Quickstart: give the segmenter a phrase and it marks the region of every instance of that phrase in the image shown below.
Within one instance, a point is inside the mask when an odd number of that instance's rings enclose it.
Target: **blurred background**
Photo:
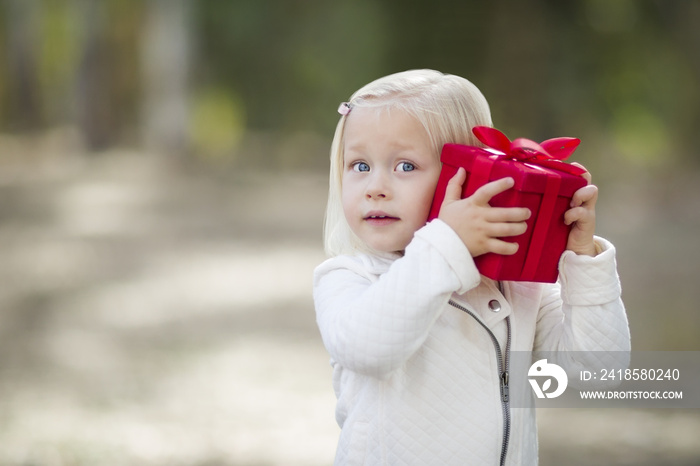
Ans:
[[[492,106],[494,125],[510,136],[539,140],[566,135],[583,139],[573,159],[587,165],[599,187],[598,232],[615,243],[635,350],[700,351],[700,246],[700,150],[696,141],[700,120],[700,4],[695,0],[369,1],[267,0],[0,0],[0,413],[0,465],[326,465],[332,462],[337,435],[330,368],[315,325],[311,288],[312,269],[324,259],[320,234],[327,188],[328,152],[340,101],[374,78],[405,69],[431,68],[467,77],[481,89]],[[698,410],[547,410],[539,411],[541,464],[700,465]]]

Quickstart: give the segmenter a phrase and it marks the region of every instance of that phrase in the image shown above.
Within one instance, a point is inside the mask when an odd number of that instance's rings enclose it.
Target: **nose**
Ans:
[[[383,174],[375,172],[372,176],[370,176],[367,183],[365,195],[367,199],[385,199],[390,197],[390,189],[389,182]]]

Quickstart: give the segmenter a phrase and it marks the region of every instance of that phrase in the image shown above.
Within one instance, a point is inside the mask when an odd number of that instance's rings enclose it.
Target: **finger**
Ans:
[[[576,207],[566,211],[564,215],[564,222],[566,225],[570,225],[576,222],[580,222],[586,219],[590,216],[590,212],[584,207]]]
[[[581,176],[585,179],[586,179],[588,183],[592,183],[592,177],[589,171],[581,164],[577,162],[573,162],[570,164],[576,166],[586,171]]]
[[[461,199],[462,189],[466,176],[466,172],[464,168],[460,167],[457,172],[449,181],[446,187],[445,196],[445,201],[451,200],[452,201]]]
[[[486,234],[493,238],[497,238],[512,237],[521,235],[526,232],[527,228],[527,222],[518,222],[516,223],[491,223],[486,229]]]
[[[476,204],[486,205],[495,196],[513,187],[514,183],[514,179],[511,177],[506,177],[491,182],[484,185],[477,189],[471,197]]]
[[[490,222],[521,222],[530,218],[532,212],[527,208],[505,207],[504,208],[492,207],[485,213],[485,219]]]
[[[590,184],[577,190],[572,197],[570,204],[571,207],[576,207],[584,205],[595,205],[598,195],[598,188],[594,185],[590,185]]]
[[[496,254],[505,255],[513,255],[518,251],[519,247],[518,243],[502,241],[502,240],[492,238],[487,241],[487,247],[488,251]]]

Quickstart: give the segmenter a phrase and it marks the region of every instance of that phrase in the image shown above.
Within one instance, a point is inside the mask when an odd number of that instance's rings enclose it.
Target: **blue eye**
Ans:
[[[396,166],[397,171],[402,171],[407,172],[412,171],[416,169],[415,165],[409,162],[401,162]]]
[[[357,162],[353,164],[353,170],[357,172],[366,172],[370,171],[370,168],[368,164],[364,162]]]

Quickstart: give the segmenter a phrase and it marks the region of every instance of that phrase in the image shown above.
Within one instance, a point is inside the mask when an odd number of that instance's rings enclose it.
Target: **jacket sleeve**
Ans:
[[[323,341],[333,360],[350,370],[380,378],[385,377],[403,364],[423,343],[452,292],[464,292],[478,285],[480,276],[468,251],[456,233],[442,221],[435,220],[416,232],[403,257],[394,261],[385,273],[378,276],[371,273],[358,257],[340,256],[326,261],[314,271],[314,299],[318,324]]]
[[[559,263],[559,283],[544,288],[538,319],[534,347],[535,353],[556,352],[555,358],[571,374],[587,368],[615,367],[624,368],[629,364],[630,335],[626,312],[621,297],[621,288],[616,266],[614,246],[606,240],[596,237],[596,242],[600,252],[596,257],[580,256],[566,250]]]

